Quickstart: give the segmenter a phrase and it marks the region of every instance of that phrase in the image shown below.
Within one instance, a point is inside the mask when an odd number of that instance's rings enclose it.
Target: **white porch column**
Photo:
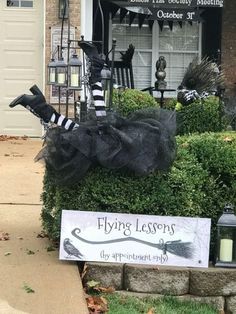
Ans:
[[[81,35],[83,35],[85,40],[92,40],[93,22],[93,0],[81,0]]]
[[[85,36],[84,37],[84,40],[89,41],[93,40],[92,39],[93,25],[93,0],[81,0],[81,35]],[[91,102],[91,96],[89,92],[86,87],[86,92],[88,99],[88,106],[90,106]],[[84,101],[85,99],[85,94],[83,89],[81,92],[81,101]]]

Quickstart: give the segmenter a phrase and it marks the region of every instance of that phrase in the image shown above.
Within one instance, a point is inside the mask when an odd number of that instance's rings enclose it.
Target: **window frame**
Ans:
[[[8,0],[6,0],[5,5],[6,8],[9,9],[34,9],[34,0],[17,0],[19,4],[18,6],[12,6],[8,5]],[[32,1],[32,6],[22,6],[22,2],[27,2],[31,3]]]
[[[154,86],[156,80],[155,75],[156,69],[155,64],[159,57],[160,56],[166,53],[170,54],[172,52],[163,50],[160,49],[160,33],[161,31],[159,26],[158,21],[154,21],[152,29],[152,49],[145,49],[145,52],[150,50],[151,56],[151,79],[150,77],[151,86]],[[173,50],[173,53],[178,53],[178,52],[184,55],[189,54],[196,54],[196,55],[200,61],[201,60],[202,50],[202,22],[198,23],[198,34],[197,32],[198,40],[197,42],[198,50],[185,50],[187,51],[179,50]],[[112,25],[114,24],[112,20],[111,14],[110,13],[109,24],[109,49],[111,49],[112,39],[113,37],[112,32],[113,30]],[[165,96],[168,97],[173,97],[174,93],[176,96],[176,92],[172,92],[170,93],[166,93]],[[183,68],[183,74],[186,69],[188,65],[187,63]],[[177,86],[172,87],[168,82],[168,87],[171,88],[177,88]],[[140,52],[143,50],[139,48]],[[116,50],[121,51],[119,48]],[[168,77],[167,76],[167,81],[168,81]],[[122,24],[126,24],[128,23],[124,23]],[[168,68],[168,64],[167,62],[167,66]],[[184,22],[187,23],[189,22]],[[135,81],[135,76],[134,79]],[[179,84],[181,83],[180,81]]]

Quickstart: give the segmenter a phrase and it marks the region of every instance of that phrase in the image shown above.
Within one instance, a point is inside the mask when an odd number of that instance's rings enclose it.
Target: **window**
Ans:
[[[119,17],[115,17],[112,22],[112,38],[116,38],[117,42],[116,49],[116,54],[115,56],[118,61],[120,58],[120,51],[123,52],[128,49],[129,44],[133,44],[135,48],[135,53],[132,61],[134,76],[134,82],[135,88],[140,89],[151,86],[152,66],[152,33],[150,29],[148,24],[143,24],[142,28],[139,28],[138,21],[136,18],[130,27],[128,21],[124,21],[124,23],[120,24]]]
[[[116,38],[117,42],[116,49],[116,58],[120,58],[119,51],[125,51],[131,42],[135,47],[135,53],[133,59],[134,80],[135,88],[142,89],[150,86],[154,86],[154,82],[156,81],[155,74],[156,69],[155,64],[159,57],[160,56],[164,56],[167,62],[166,75],[167,87],[173,89],[177,89],[181,82],[185,71],[190,62],[197,56],[200,58],[200,50],[201,52],[200,42],[201,24],[195,23],[190,24],[183,22],[181,26],[178,22],[174,22],[172,30],[170,29],[168,24],[164,25],[162,31],[160,28],[157,21],[154,22],[152,29],[145,22],[140,29],[136,18],[130,27],[127,16],[120,24],[119,17],[118,15],[111,21],[112,25],[112,31],[111,38]]]
[[[176,89],[180,84],[182,80],[185,70],[189,64],[196,56],[200,56],[200,35],[199,24],[195,23],[191,25],[186,22],[180,27],[179,23],[174,23],[172,31],[168,25],[164,26],[162,32],[158,28],[157,41],[159,44],[159,55],[163,55],[167,61],[166,76],[167,86]],[[157,49],[156,47],[153,49]]]
[[[32,8],[33,6],[33,0],[7,0],[7,7],[17,7],[28,8]]]

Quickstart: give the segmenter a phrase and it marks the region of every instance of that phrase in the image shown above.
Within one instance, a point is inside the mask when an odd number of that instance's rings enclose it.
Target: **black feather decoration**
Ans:
[[[203,58],[199,64],[196,57],[189,65],[184,75],[181,85],[184,88],[190,90],[196,90],[200,96],[203,92],[207,92],[211,93],[217,89],[218,87],[222,87],[224,84],[224,75],[222,71],[220,71],[216,63],[213,62],[207,58]]]

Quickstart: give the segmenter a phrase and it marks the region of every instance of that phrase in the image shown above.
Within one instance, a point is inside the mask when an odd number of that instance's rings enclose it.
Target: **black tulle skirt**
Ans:
[[[47,133],[44,147],[36,157],[36,160],[43,159],[48,167],[54,171],[55,175],[55,179],[58,184],[69,184],[81,180],[90,168],[98,165],[110,169],[121,169],[136,175],[147,175],[157,170],[167,170],[171,167],[176,155],[176,143],[175,139],[176,123],[175,112],[159,108],[151,108],[135,112],[130,118],[124,118],[113,112],[109,112],[103,121],[97,122],[96,119],[90,119],[72,131],[67,131],[59,127],[52,128]]]

